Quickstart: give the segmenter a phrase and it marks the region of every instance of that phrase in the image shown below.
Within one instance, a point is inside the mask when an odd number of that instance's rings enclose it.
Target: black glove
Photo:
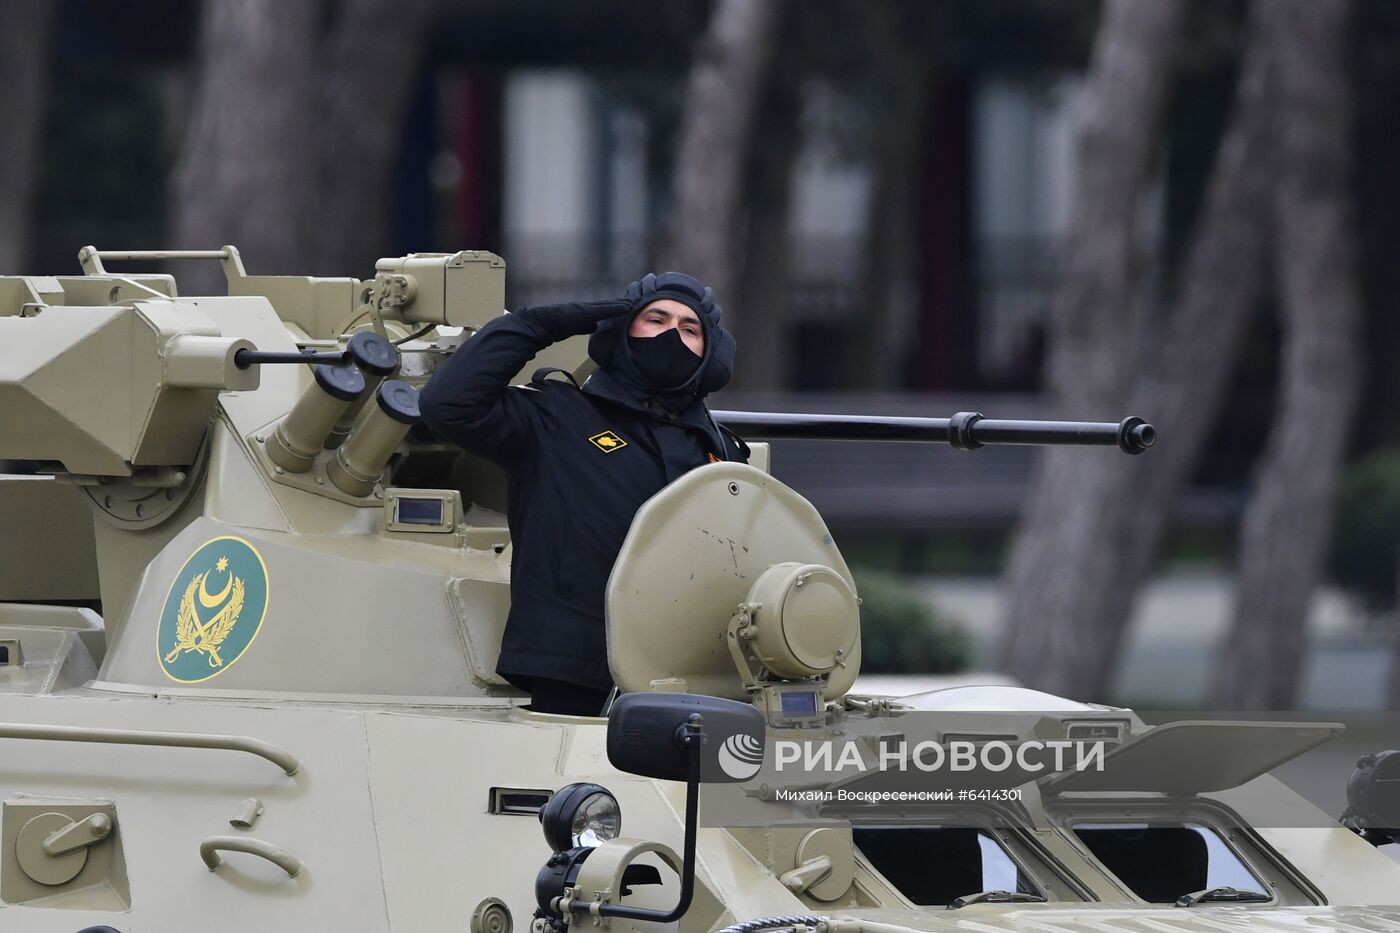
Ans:
[[[516,313],[528,317],[544,331],[552,341],[558,342],[573,336],[592,334],[600,322],[631,313],[633,303],[626,299],[605,299],[586,302],[571,302],[528,308]]]

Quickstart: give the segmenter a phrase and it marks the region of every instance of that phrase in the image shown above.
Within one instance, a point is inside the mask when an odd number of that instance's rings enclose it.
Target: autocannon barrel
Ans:
[[[334,365],[345,361],[347,355],[341,351],[299,351],[295,352],[261,351],[253,349],[241,349],[236,355],[234,363],[243,370],[255,365],[296,363],[309,365],[322,364]]]
[[[395,347],[387,338],[373,332],[363,331],[355,334],[350,338],[344,350],[326,351],[305,350],[294,352],[260,351],[250,347],[239,350],[233,359],[239,368],[245,369],[255,365],[278,364],[336,365],[346,363],[353,363],[366,375],[382,377],[395,371],[399,361],[398,352]]]
[[[949,418],[940,418],[718,411],[711,412],[718,423],[745,437],[772,439],[860,440],[946,442],[965,451],[998,444],[1114,446],[1129,454],[1139,454],[1155,443],[1156,429],[1139,417],[1129,417],[1118,423],[987,419],[977,412],[960,412]]]

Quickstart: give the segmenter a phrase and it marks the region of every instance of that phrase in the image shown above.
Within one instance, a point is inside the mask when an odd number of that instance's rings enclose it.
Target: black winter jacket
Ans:
[[[509,470],[508,521],[513,543],[510,610],[496,670],[513,681],[542,676],[595,688],[612,686],[605,641],[604,596],[608,577],[638,507],[669,482],[690,469],[714,460],[747,460],[743,447],[718,430],[699,398],[676,414],[638,397],[608,371],[599,369],[581,390],[563,380],[537,380],[528,387],[509,386],[508,382],[544,346],[582,330],[576,305],[525,309],[490,321],[437,371],[419,396],[423,422],[444,438]]]

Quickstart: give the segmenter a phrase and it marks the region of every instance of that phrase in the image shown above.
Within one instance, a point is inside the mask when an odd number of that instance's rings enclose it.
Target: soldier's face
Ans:
[[[632,319],[629,330],[629,336],[645,338],[658,336],[668,330],[677,329],[685,346],[697,356],[702,356],[704,351],[704,335],[701,323],[695,311],[680,302],[669,299],[660,299],[648,305]]]

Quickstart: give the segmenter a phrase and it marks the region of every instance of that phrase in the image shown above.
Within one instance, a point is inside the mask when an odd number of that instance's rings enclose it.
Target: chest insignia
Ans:
[[[590,443],[605,453],[611,453],[629,445],[619,435],[612,431],[604,431],[589,438]]]

